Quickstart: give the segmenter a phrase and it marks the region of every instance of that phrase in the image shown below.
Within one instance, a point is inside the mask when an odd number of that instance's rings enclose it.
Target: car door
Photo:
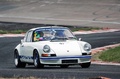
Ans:
[[[24,59],[26,62],[30,62],[32,59],[33,48],[32,45],[32,39],[33,31],[28,31],[26,35],[24,41],[26,42],[23,42],[21,46],[22,48],[22,52]]]

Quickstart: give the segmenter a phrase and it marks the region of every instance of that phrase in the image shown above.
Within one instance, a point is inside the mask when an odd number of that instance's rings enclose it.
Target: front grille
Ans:
[[[57,55],[55,54],[51,54],[51,57],[55,57]]]
[[[78,60],[76,59],[72,60],[62,60],[63,65],[64,63],[69,64],[73,64],[78,63]]]

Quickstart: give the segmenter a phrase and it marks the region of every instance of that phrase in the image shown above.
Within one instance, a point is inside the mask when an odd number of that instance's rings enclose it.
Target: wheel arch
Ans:
[[[19,55],[20,55],[20,43],[19,45],[15,47],[14,52],[14,54],[17,50]]]
[[[39,51],[36,49],[34,49],[33,52],[33,57],[34,55],[35,51]]]
[[[14,49],[14,54],[17,53],[20,55],[20,51],[18,49]]]
[[[33,57],[36,50],[37,51],[39,55],[40,56],[41,56],[39,52],[40,52],[36,47],[33,51]]]
[[[19,50],[15,49],[14,48],[14,53]]]

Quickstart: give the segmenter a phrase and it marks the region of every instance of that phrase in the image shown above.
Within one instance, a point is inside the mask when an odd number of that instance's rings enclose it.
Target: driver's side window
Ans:
[[[27,32],[27,33],[25,37],[25,42],[32,42],[32,31],[31,31]]]
[[[44,34],[43,31],[37,30],[35,32],[34,30],[33,37],[33,41],[35,42],[39,41],[43,41],[44,40],[43,36],[44,38]]]

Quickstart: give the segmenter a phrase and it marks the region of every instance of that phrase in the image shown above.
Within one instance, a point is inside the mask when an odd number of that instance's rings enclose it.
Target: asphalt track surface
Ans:
[[[64,25],[84,26],[101,27],[116,28],[120,28],[120,0],[0,0],[0,21],[11,22],[15,22],[30,23],[47,24]]]
[[[32,77],[30,76],[35,77],[43,78],[54,79],[83,79],[94,78],[100,76],[102,76],[114,79],[120,79],[120,66],[110,65],[101,65],[93,64],[89,67],[91,68],[81,68],[79,65],[71,66],[68,68],[62,68],[55,66],[54,67],[46,66],[42,69],[37,69],[33,67],[35,66],[28,66],[25,68],[15,68],[14,64],[13,55],[14,48],[20,41],[23,37],[3,37],[5,38],[0,38],[0,77]],[[92,45],[93,48],[99,47],[111,44],[120,43],[120,31],[116,32],[106,33],[95,34],[79,35],[77,35],[78,39],[80,37],[84,40],[88,42]]]

